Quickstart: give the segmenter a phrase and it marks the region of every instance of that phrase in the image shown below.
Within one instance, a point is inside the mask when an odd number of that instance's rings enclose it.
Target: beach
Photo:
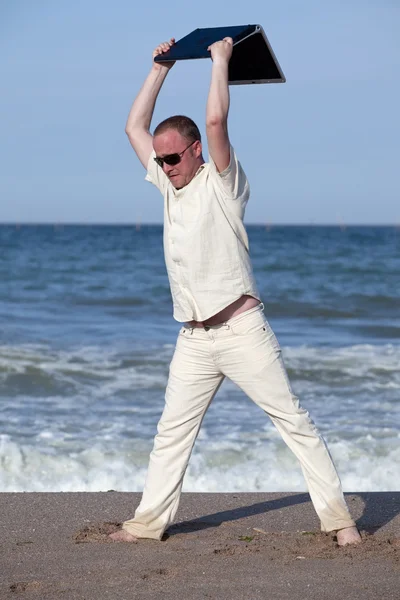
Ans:
[[[0,493],[1,534],[2,538],[0,561],[0,598],[29,598],[77,600],[124,599],[172,599],[252,600],[257,598],[292,599],[302,598],[331,600],[343,597],[354,599],[398,599],[400,595],[400,492],[346,493],[346,499],[362,533],[363,542],[360,546],[339,548],[333,534],[322,534],[307,493],[184,493],[174,525],[169,528],[162,541],[142,540],[132,544],[112,542],[107,536],[132,514],[140,499],[140,494],[109,491],[102,493]]]

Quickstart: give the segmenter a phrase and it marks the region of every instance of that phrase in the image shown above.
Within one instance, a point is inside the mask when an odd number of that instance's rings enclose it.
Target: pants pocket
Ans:
[[[236,319],[232,319],[228,324],[233,335],[238,337],[252,335],[258,333],[266,332],[269,335],[274,334],[268,322],[263,313],[260,311],[258,312],[254,312],[248,315],[243,315]]]

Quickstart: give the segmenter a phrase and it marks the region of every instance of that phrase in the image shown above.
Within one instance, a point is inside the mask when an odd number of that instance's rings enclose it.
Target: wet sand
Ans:
[[[211,599],[215,600],[298,599],[335,600],[339,598],[395,600],[400,599],[400,492],[364,493],[346,494],[347,501],[362,533],[363,542],[360,546],[339,548],[333,535],[322,534],[308,495],[304,493],[183,494],[176,522],[168,531],[163,541],[141,540],[135,544],[111,542],[106,534],[116,530],[122,521],[131,517],[141,494],[110,492],[101,493],[0,493],[0,525],[2,541],[0,552],[0,598],[87,600],[114,599],[190,600]]]

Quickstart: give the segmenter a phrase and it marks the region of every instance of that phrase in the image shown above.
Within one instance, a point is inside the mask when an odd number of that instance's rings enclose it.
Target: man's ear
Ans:
[[[195,147],[196,149],[196,157],[199,157],[202,153],[202,145],[201,141],[198,140]]]

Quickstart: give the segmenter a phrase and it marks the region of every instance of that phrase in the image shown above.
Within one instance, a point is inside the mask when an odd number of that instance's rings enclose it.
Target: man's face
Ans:
[[[180,154],[185,150],[179,163],[175,165],[170,165],[163,163],[163,170],[175,188],[179,189],[187,185],[193,178],[202,162],[201,155],[202,149],[201,142],[197,141],[190,145],[191,141],[184,137],[176,130],[170,129],[158,135],[153,138],[153,146],[157,157],[163,158],[165,156],[177,153]]]

